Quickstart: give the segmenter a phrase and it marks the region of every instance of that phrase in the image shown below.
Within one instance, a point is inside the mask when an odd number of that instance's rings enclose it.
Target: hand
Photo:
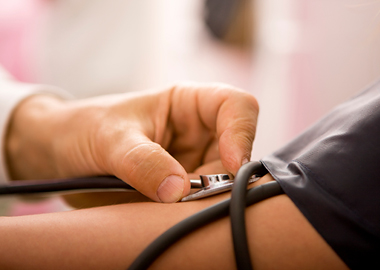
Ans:
[[[6,140],[6,149],[9,171],[12,179],[33,179],[106,175],[115,175],[154,201],[165,202],[175,202],[190,192],[190,184],[187,172],[199,172],[220,173],[212,170],[221,170],[220,162],[227,171],[234,175],[242,164],[250,159],[251,148],[254,139],[258,112],[258,104],[253,96],[230,86],[218,84],[188,84],[157,91],[111,95],[73,101],[64,101],[48,96],[34,96],[21,103],[15,111],[11,119]]]

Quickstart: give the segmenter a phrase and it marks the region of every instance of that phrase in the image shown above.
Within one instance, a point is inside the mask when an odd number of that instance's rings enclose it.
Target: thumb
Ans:
[[[121,144],[128,147],[128,149],[121,149],[124,147],[119,147],[117,151],[111,155],[112,159],[111,163],[112,173],[127,183],[146,196],[156,201],[161,202],[170,203],[179,201],[182,197],[187,195],[190,191],[190,181],[185,170],[177,160],[172,157],[169,153],[158,144],[153,142],[143,134],[136,134],[133,136],[129,136],[128,143]]]

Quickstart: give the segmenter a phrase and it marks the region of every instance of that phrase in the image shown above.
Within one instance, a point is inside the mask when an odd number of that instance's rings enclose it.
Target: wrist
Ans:
[[[56,126],[59,119],[55,116],[59,116],[58,110],[62,106],[63,102],[54,96],[46,95],[34,95],[24,100],[15,108],[10,119],[5,140],[5,152],[10,179],[37,179],[53,177],[56,173],[53,150],[51,143],[51,138],[54,138],[54,133],[56,130]]]

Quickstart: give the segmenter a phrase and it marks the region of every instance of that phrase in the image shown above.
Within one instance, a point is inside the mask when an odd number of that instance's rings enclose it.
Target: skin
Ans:
[[[189,179],[193,173],[211,173],[228,172],[233,175],[249,157],[255,132],[258,107],[256,100],[252,96],[226,85],[179,85],[156,92],[110,96],[78,101],[63,101],[47,96],[34,96],[22,102],[12,115],[6,140],[6,152],[10,174],[13,179],[35,179],[107,174],[113,174],[135,187],[152,201],[144,202],[103,206],[58,213],[16,217],[0,217],[0,269],[125,269],[150,242],[179,221],[229,196],[229,192],[199,201],[183,203],[159,203],[158,189],[168,176],[175,175],[184,180],[178,194],[163,196],[169,202],[174,202],[190,192]],[[345,265],[303,216],[285,194],[268,199],[246,209],[250,251],[255,269],[346,269]],[[235,269],[228,217],[200,229],[181,240],[168,250],[152,265],[152,269]],[[74,202],[86,207],[105,204],[111,196],[95,194],[72,197]],[[266,175],[250,187],[274,180],[270,175]],[[128,195],[121,194],[121,199],[111,203],[136,200]],[[179,190],[171,189],[174,194]]]
[[[83,100],[63,101],[47,96],[37,96],[29,98],[15,110],[9,128],[6,145],[6,151],[9,171],[12,179],[40,179],[74,177],[98,175],[115,175],[134,187],[151,200],[162,202],[175,202],[190,192],[190,181],[187,173],[205,171],[204,166],[208,167],[212,173],[227,172],[234,175],[243,162],[249,160],[253,141],[255,134],[258,105],[256,99],[249,94],[227,85],[217,84],[209,85],[188,84],[172,86],[166,89],[138,94],[112,95]]]
[[[192,202],[167,204],[151,202],[114,205],[57,213],[16,217],[2,217],[0,224],[0,236],[2,240],[0,247],[0,268],[5,269],[126,269],[138,254],[153,240],[171,226],[192,214],[228,196],[228,193]],[[348,269],[345,265],[302,215],[286,195],[280,195],[251,206],[246,210],[249,245],[254,269]],[[229,219],[225,218],[200,229],[179,241],[154,262],[151,269],[235,269]],[[268,174],[253,185],[256,185],[273,180]]]

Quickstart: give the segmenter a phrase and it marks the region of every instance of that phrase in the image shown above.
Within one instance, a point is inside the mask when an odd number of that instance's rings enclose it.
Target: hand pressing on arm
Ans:
[[[102,96],[81,100],[63,101],[51,96],[37,95],[29,98],[20,104],[13,114],[10,122],[6,139],[6,153],[11,179],[39,179],[107,175],[114,175],[126,182],[151,199],[160,202],[175,202],[190,192],[189,172],[199,172],[218,173],[224,169],[234,175],[242,164],[249,160],[255,133],[258,110],[258,105],[254,97],[249,94],[227,85],[217,84],[184,84],[157,91]]]

